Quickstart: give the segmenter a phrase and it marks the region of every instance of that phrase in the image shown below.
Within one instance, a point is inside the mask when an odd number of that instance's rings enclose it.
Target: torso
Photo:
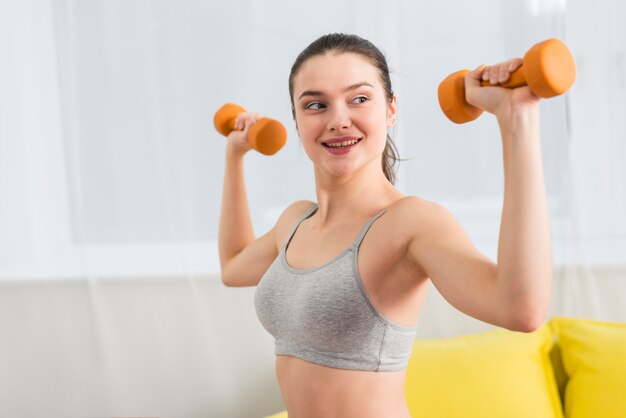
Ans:
[[[278,355],[276,359],[276,371],[279,384],[290,418],[322,417],[329,418],[349,417],[372,418],[383,416],[393,418],[410,418],[404,395],[405,371],[384,372],[357,371],[332,368],[305,361],[295,357]],[[405,256],[409,238],[404,221],[408,205],[399,199],[371,226],[358,251],[358,269],[365,289],[375,307],[384,318],[399,325],[410,327],[415,326],[426,294],[428,278],[423,274],[416,273],[416,267],[409,264]],[[351,245],[361,228],[375,212],[347,224],[343,223],[324,232],[311,232],[315,214],[301,224],[291,241],[286,253],[287,263],[298,270],[316,268],[331,260]],[[289,228],[282,228],[276,239],[281,243],[286,240]]]

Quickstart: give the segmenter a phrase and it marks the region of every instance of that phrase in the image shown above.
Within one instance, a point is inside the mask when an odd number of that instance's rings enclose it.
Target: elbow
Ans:
[[[547,315],[546,309],[536,308],[529,308],[516,312],[511,318],[507,327],[509,330],[526,333],[531,333],[535,331],[545,322]]]
[[[521,320],[514,324],[513,328],[511,330],[519,332],[527,333],[531,333],[536,331],[542,324],[544,322],[543,319],[539,320],[535,319],[525,319]]]
[[[223,285],[227,287],[239,287],[250,286],[253,284],[243,276],[242,277],[242,273],[237,271],[234,268],[222,267],[220,277]]]
[[[506,319],[506,328],[513,331],[528,333],[531,333],[537,330],[545,322],[548,315],[549,303],[545,303],[535,300],[534,302],[511,304],[507,310]]]
[[[541,327],[548,317],[550,307],[551,293],[549,286],[543,286],[537,291],[524,293],[519,291],[514,297],[509,298],[504,309],[506,328],[513,331],[528,333],[532,333]],[[543,280],[544,285],[550,283],[550,280]]]
[[[233,285],[230,279],[230,275],[228,274],[227,270],[224,265],[222,265],[220,270],[221,272],[220,276],[221,278],[222,284],[227,287],[232,287]]]
[[[222,284],[227,287],[235,287],[242,286],[237,284],[236,280],[234,280],[232,276],[222,271],[221,278]]]

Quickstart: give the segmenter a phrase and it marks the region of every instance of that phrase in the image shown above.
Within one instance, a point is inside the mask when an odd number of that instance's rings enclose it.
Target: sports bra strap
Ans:
[[[356,251],[359,247],[366,234],[373,223],[381,216],[386,212],[386,209],[385,209],[370,219],[364,226],[361,230],[357,237],[354,241],[351,248],[355,249]]]
[[[293,237],[297,229],[302,222],[309,217],[317,210],[318,206],[315,202],[298,220],[294,225],[291,230],[286,241],[285,242],[282,249],[286,249]]]
[[[291,230],[286,241],[283,246],[283,250],[286,249],[293,237],[296,231],[299,226],[303,221],[311,216],[318,209],[318,205],[315,202],[298,220],[294,225]],[[372,224],[381,216],[386,212],[386,208],[379,213],[373,217],[365,224],[352,244],[351,248],[358,249],[361,243]]]

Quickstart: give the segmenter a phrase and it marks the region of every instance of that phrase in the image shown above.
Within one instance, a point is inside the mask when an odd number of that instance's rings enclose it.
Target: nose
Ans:
[[[345,106],[339,105],[334,105],[327,114],[328,116],[327,128],[329,131],[334,132],[343,130],[351,128],[352,123],[349,110]]]

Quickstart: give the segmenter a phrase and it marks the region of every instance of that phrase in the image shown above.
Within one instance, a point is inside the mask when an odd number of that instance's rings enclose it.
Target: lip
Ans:
[[[328,139],[322,142],[322,144],[334,143],[353,140],[357,140],[357,142],[351,145],[343,147],[336,147],[324,146],[324,150],[325,149],[332,154],[338,155],[345,154],[349,153],[352,149],[359,145],[362,139],[363,138],[357,137],[350,136],[346,137],[337,137]]]
[[[337,137],[329,138],[320,142],[322,142],[322,144],[330,144],[347,141],[356,140],[360,139],[360,137],[352,136],[346,136],[342,137]]]

